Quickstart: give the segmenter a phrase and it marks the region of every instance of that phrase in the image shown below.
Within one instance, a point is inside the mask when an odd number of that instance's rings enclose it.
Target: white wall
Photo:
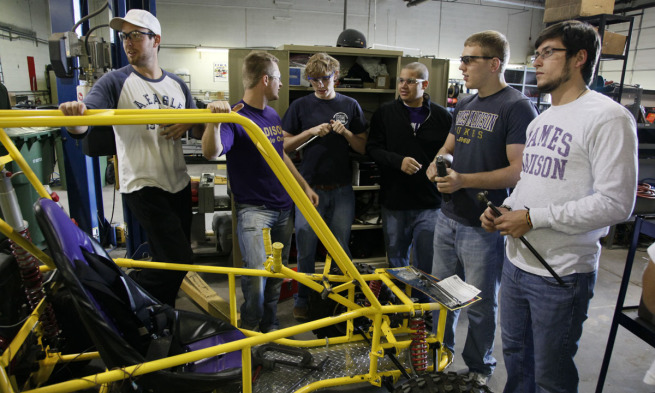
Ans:
[[[9,91],[30,91],[27,63],[27,56],[34,56],[38,90],[46,90],[45,66],[50,63],[47,44],[33,42],[23,38],[11,40],[5,37],[0,37],[0,59],[4,76],[5,85]],[[0,16],[0,23],[35,32],[38,38],[47,41],[51,31],[50,26],[47,0],[0,0],[1,9]],[[5,30],[0,30],[0,34],[4,36],[8,34]]]
[[[189,0],[182,2],[163,0],[158,2],[158,16],[164,27],[163,44],[190,44],[223,47],[254,47],[273,48],[285,44],[312,45],[334,45],[343,27],[343,0],[285,0],[284,4],[293,4],[293,9],[286,5],[276,5],[273,0],[265,1],[244,1],[235,6],[233,1],[199,0]],[[523,62],[529,51],[530,45],[529,37],[533,36],[540,30],[543,11],[503,6],[483,6],[461,2],[444,2],[430,1],[414,7],[406,7],[406,2],[399,0],[349,0],[348,5],[347,27],[363,31],[368,38],[368,46],[383,49],[388,47],[404,49],[410,55],[432,55],[443,58],[458,58],[463,40],[472,33],[488,29],[498,30],[507,35],[513,50],[512,60]],[[193,21],[190,26],[186,21]]]
[[[214,82],[212,75],[213,64],[227,62],[222,54],[196,52],[192,49],[197,45],[227,48],[245,47],[274,48],[284,44],[313,45],[334,45],[344,25],[344,0],[157,0],[157,13],[163,28],[161,59],[162,66],[171,72],[184,67],[191,72],[193,89],[214,91],[227,90],[225,82]],[[444,58],[457,59],[461,53],[463,41],[472,33],[488,29],[498,30],[507,36],[511,47],[511,63],[521,64],[532,51],[534,40],[543,27],[543,11],[530,8],[520,8],[487,2],[480,6],[480,0],[440,1],[428,1],[413,7],[406,7],[407,2],[400,0],[348,0],[347,27],[362,31],[367,37],[369,47],[404,50],[407,55],[428,55]],[[39,88],[45,88],[44,67],[49,61],[47,45],[24,41],[11,41],[0,38],[0,58],[9,90],[29,90],[25,56],[35,56]],[[646,88],[655,89],[655,9],[649,9],[635,19],[635,29],[641,28],[641,34],[635,33],[625,83],[640,84]],[[47,39],[50,32],[47,0],[1,0],[0,22],[36,31],[39,38]],[[619,62],[603,62],[601,72],[607,79],[618,80]],[[93,25],[108,20],[108,14],[93,19]],[[460,78],[456,63],[451,69],[451,76]],[[91,9],[97,9],[104,0],[93,0]]]

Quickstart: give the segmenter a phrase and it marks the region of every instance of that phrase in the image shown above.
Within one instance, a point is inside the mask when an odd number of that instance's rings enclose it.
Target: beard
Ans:
[[[563,67],[561,74],[557,78],[547,81],[545,81],[541,84],[537,83],[537,86],[540,93],[550,93],[556,89],[563,84],[567,82],[571,79],[571,70],[567,67],[568,61]]]

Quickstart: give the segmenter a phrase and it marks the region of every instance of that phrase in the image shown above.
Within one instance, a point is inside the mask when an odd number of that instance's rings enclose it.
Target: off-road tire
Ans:
[[[445,373],[441,372],[432,372],[432,373],[420,375],[399,385],[394,389],[393,393],[439,393],[443,392],[454,393],[493,393],[486,385],[481,385],[466,374],[461,375],[454,372]]]

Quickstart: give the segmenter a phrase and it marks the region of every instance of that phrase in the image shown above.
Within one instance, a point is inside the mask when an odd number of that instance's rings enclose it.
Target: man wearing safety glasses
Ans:
[[[510,55],[509,44],[503,34],[493,31],[484,31],[470,36],[464,43],[460,66],[467,89],[477,89],[477,94],[461,99],[455,108],[453,124],[446,142],[438,154],[447,157],[452,156],[452,163],[445,176],[439,178],[434,161],[427,172],[428,178],[436,182],[440,193],[451,194],[450,201],[442,204],[435,229],[433,274],[441,279],[457,274],[468,283],[480,289],[481,300],[468,308],[468,332],[462,355],[470,376],[485,384],[497,365],[493,353],[497,313],[497,297],[504,257],[503,238],[499,233],[488,233],[481,228],[480,215],[484,208],[477,199],[477,193],[488,190],[488,199],[499,206],[508,195],[508,190],[519,180],[526,127],[538,113],[528,98],[505,83],[504,71]],[[459,311],[448,312],[444,342],[447,348],[454,351],[456,327]]]
[[[352,186],[352,175],[350,155],[350,148],[359,153],[364,154],[366,139],[366,122],[362,109],[356,100],[335,92],[335,83],[339,77],[340,64],[335,58],[325,53],[316,53],[308,61],[305,68],[307,77],[315,92],[293,101],[282,119],[282,125],[284,132],[284,149],[288,152],[301,149],[302,159],[300,171],[321,199],[317,209],[344,250],[350,257],[349,244],[351,228],[355,214],[355,198]],[[296,208],[295,223],[295,231],[298,256],[298,271],[305,273],[315,273],[315,257],[318,238],[303,215]],[[310,289],[300,284],[293,311],[294,318],[301,321],[309,319],[308,297]]]
[[[204,124],[150,124],[114,126],[119,173],[120,191],[131,212],[145,231],[153,261],[193,264],[193,253],[190,243],[191,220],[192,216],[190,178],[187,173],[180,139],[190,128],[196,138],[203,134]],[[69,102],[59,105],[64,115],[82,115],[86,109],[175,109],[196,108],[187,85],[178,77],[161,69],[158,64],[158,51],[161,39],[161,26],[156,17],[144,10],[132,9],[122,18],[113,18],[110,22],[110,27],[118,32],[130,65],[104,75],[93,87],[83,102]],[[177,293],[186,271],[144,269],[132,272],[130,276],[152,295],[162,302],[174,306]],[[71,135],[84,134],[89,130],[87,126],[67,128]],[[230,109],[226,101],[222,107],[227,113]]]

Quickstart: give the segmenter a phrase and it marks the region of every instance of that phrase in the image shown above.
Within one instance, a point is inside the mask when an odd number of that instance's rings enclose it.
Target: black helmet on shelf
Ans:
[[[345,29],[339,36],[337,40],[337,47],[345,47],[366,48],[366,39],[364,34],[354,29]]]

